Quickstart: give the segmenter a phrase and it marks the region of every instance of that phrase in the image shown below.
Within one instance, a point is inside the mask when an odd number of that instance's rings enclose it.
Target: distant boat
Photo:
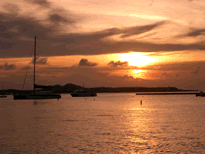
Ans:
[[[6,98],[7,96],[2,93],[0,96],[0,98]],[[3,84],[2,86],[2,92],[3,90]]]
[[[13,96],[14,100],[25,99],[60,99],[61,97],[61,95],[49,92],[38,92],[34,89],[36,88],[40,88],[35,84],[35,71],[36,55],[36,38],[35,36],[34,43],[34,78],[33,83],[34,81],[33,86],[33,93],[29,94],[21,93],[22,92],[13,94]]]
[[[196,94],[196,97],[200,96],[201,97],[205,97],[205,92],[204,94],[202,90],[200,93]]]
[[[61,95],[52,93],[50,92],[34,92],[36,93],[26,94],[22,93],[18,93],[13,95],[14,96],[14,100],[23,99],[60,99],[61,97]]]
[[[71,94],[72,97],[90,97],[97,96],[96,92],[87,88],[81,88],[83,89],[78,89],[72,93]]]
[[[8,96],[4,95],[0,95],[0,98],[6,98]]]

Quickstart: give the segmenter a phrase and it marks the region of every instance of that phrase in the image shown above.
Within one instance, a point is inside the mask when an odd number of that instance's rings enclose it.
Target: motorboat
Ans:
[[[72,97],[88,97],[97,96],[96,92],[93,90],[91,90],[87,88],[81,88],[83,89],[78,89],[72,93],[71,94]]]
[[[196,94],[196,97],[200,96],[201,97],[205,97],[205,92],[204,94],[202,90],[200,93]]]

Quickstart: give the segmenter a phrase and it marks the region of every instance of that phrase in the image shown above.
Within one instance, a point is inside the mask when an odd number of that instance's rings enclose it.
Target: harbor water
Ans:
[[[94,154],[98,153],[105,154],[162,153],[194,153],[201,154],[205,153],[205,97],[197,97],[193,95],[137,95],[134,93],[99,93],[97,97],[71,97],[70,94],[62,94],[61,100],[13,100],[13,95],[6,98],[0,98],[0,154],[20,154],[25,153],[38,154],[58,154],[78,154],[83,153]]]

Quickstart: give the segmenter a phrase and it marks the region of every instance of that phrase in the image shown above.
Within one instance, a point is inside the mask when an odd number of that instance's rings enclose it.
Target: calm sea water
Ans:
[[[87,153],[117,154],[123,153],[127,154],[136,153],[205,153],[205,97],[195,97],[195,95],[187,95],[153,96],[149,95],[145,96],[138,96],[133,93],[111,93],[107,94],[100,94],[96,97],[80,98],[73,98],[68,94],[64,94],[60,100],[13,100],[12,96],[0,99],[0,154],[16,153],[30,153],[34,154],[39,153],[72,153],[70,154]],[[139,104],[142,99],[142,105]]]

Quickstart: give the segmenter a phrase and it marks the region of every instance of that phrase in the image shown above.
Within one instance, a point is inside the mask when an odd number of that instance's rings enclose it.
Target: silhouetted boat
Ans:
[[[4,95],[4,93],[1,93],[0,96],[0,98],[6,98],[8,96]],[[2,92],[3,90],[3,84],[2,86]]]
[[[60,99],[61,97],[61,95],[52,93],[50,92],[34,92],[36,93],[26,94],[22,93],[18,93],[13,95],[14,96],[14,100],[23,99]]]
[[[83,89],[78,89],[72,93],[71,94],[72,97],[88,97],[97,96],[96,92],[92,90],[85,88],[81,88]]]
[[[60,99],[61,97],[61,95],[49,92],[39,92],[35,91],[35,88],[37,88],[37,85],[35,83],[35,71],[36,55],[36,38],[35,36],[34,43],[34,78],[33,82],[34,80],[33,89],[33,93],[29,94],[21,93],[17,93],[13,94],[13,96],[14,100],[23,99]]]
[[[4,95],[0,95],[0,98],[6,98],[8,96]]]
[[[205,97],[205,92],[204,94],[202,90],[200,93],[196,94],[196,98],[197,96],[204,97]]]

